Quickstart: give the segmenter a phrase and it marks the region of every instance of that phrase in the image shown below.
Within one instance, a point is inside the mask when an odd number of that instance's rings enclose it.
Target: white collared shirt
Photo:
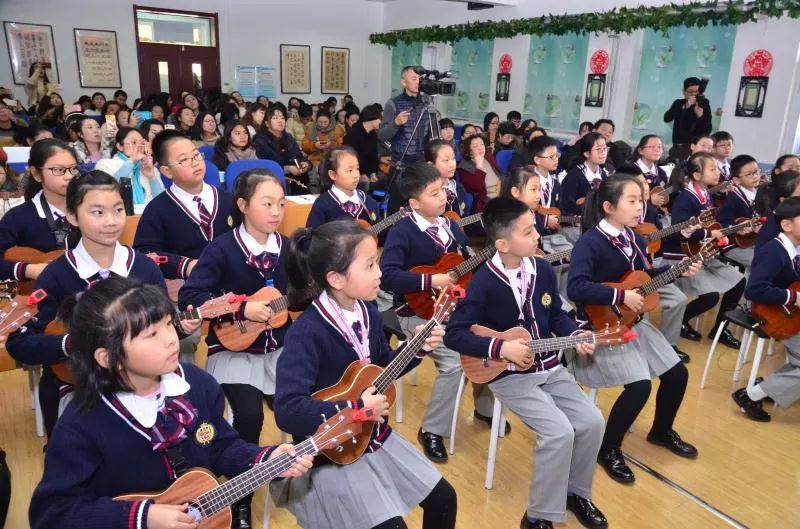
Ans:
[[[538,175],[540,179],[541,189],[541,197],[540,201],[544,207],[550,207],[551,203],[553,199],[553,191],[556,178],[555,174],[547,173],[543,175],[537,170],[539,169],[534,168],[534,172]],[[548,192],[548,200],[549,201],[545,202],[545,190],[549,191]]]
[[[212,188],[208,184],[204,183],[201,192],[197,195],[191,194],[174,184],[169,188],[173,194],[184,206],[191,213],[198,219],[200,218],[198,203],[194,199],[195,196],[199,196],[205,208],[211,213],[213,213],[215,196]]]
[[[85,280],[93,276],[102,270],[100,266],[90,255],[83,244],[82,238],[72,251],[75,261],[76,270],[80,278]],[[128,248],[117,242],[112,263],[107,271],[112,272],[122,277],[128,277],[128,259],[130,254]]]
[[[490,261],[500,270],[503,270],[509,282],[516,301],[521,313],[524,304],[527,300],[523,299],[522,284],[521,278],[517,275],[521,270],[525,277],[525,283],[526,289],[532,282],[532,277],[535,273],[535,269],[530,259],[526,258],[522,259],[518,268],[512,269],[507,269],[501,259],[499,252],[495,252]]]
[[[43,219],[47,217],[46,216],[41,204],[41,198],[43,191],[41,190],[33,196],[31,200],[33,203],[39,217]],[[54,217],[60,216],[65,218],[66,214],[48,202],[47,203]]]
[[[753,204],[755,200],[756,195],[756,191],[754,188],[753,190],[747,189],[742,186],[738,186],[744,197],[748,200],[750,204]]]
[[[189,391],[190,387],[189,383],[182,377],[174,373],[169,373],[161,376],[160,389],[158,394],[148,397],[139,396],[132,392],[117,392],[115,395],[121,404],[127,409],[140,425],[146,428],[151,428],[155,423],[159,410],[163,408],[166,397],[174,397],[182,395]]]
[[[280,236],[276,233],[273,233],[268,236],[266,245],[262,245],[251,235],[246,231],[244,224],[242,224],[237,228],[241,239],[248,251],[254,255],[260,256],[264,251],[275,254],[279,254],[281,249],[278,241]]]
[[[450,236],[447,231],[442,225],[442,217],[437,217],[437,224],[432,224],[415,211],[411,215],[412,219],[421,231],[424,232],[430,227],[436,225],[438,228],[437,232],[439,240],[445,245],[449,244],[450,240]]]
[[[717,165],[721,173],[723,173],[726,175],[730,175],[730,163],[727,159],[723,161],[716,160]]]
[[[618,229],[609,223],[606,219],[602,219],[599,223],[598,226],[603,232],[612,237],[617,237],[622,234],[628,242],[628,246],[625,248],[624,252],[629,258],[633,252],[632,242],[628,236],[624,231]]]
[[[797,247],[791,242],[786,234],[782,232],[778,236],[777,238],[784,248],[792,264],[794,259],[800,252],[800,247]]]
[[[353,192],[352,196],[347,195],[346,192],[340,189],[335,185],[330,188],[333,195],[343,204],[349,201],[357,205],[361,205],[361,201],[357,190]]]
[[[602,167],[598,166],[597,173],[592,172],[588,165],[589,164],[583,164],[583,173],[585,177],[590,184],[595,180],[600,179],[602,180]]]
[[[649,174],[658,175],[658,168],[657,164],[653,163],[651,167],[648,167],[643,159],[639,158],[636,162],[636,165],[643,171],[645,175]]]
[[[457,194],[457,187],[456,182],[454,178],[448,178],[446,187],[455,194]]]

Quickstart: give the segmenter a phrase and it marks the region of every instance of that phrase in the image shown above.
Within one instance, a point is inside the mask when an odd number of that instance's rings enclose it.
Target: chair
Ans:
[[[215,151],[215,145],[203,145],[198,147],[198,151],[202,153],[205,159],[208,161],[213,159]]]
[[[285,175],[282,167],[277,162],[270,160],[259,159],[257,160],[241,160],[235,161],[229,164],[225,172],[225,184],[228,191],[232,190],[236,177],[243,171],[254,169],[265,169],[274,173],[283,183],[285,189],[286,186]]]
[[[27,163],[23,162],[17,162],[15,163],[8,163],[8,166],[14,171],[18,174],[23,174],[27,169]]]
[[[207,159],[205,161],[206,167],[206,171],[204,177],[204,182],[212,186],[219,188],[221,183],[220,178],[220,171],[218,167],[212,162]]]
[[[498,152],[495,157],[498,165],[502,172],[502,175],[497,175],[502,178],[507,174],[514,151],[511,149],[507,149]]]
[[[388,343],[393,335],[399,343],[407,339],[400,325],[398,316],[393,309],[389,309],[382,312],[383,328],[384,333]],[[396,423],[403,423],[403,378],[398,378],[395,383],[396,395],[395,407]]]
[[[725,323],[731,323],[741,327],[744,331],[741,340],[741,346],[738,353],[736,366],[733,375],[733,381],[738,382],[742,368],[747,359],[748,353],[754,334],[757,338],[756,350],[747,386],[753,385],[758,371],[765,342],[769,341],[768,355],[770,355],[773,348],[774,342],[760,327],[750,314],[738,308],[724,313],[724,319],[718,327],[710,348],[708,357],[699,388],[704,389],[707,377],[719,339],[725,327]]]

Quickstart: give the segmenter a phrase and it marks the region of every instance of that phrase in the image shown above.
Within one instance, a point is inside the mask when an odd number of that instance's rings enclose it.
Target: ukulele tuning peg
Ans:
[[[336,408],[337,413],[341,412],[339,405],[335,405],[335,410]]]
[[[327,421],[327,419],[324,413],[320,414],[322,418],[322,421],[323,423]]]
[[[344,451],[344,448],[340,445],[335,448],[335,451],[339,453],[340,453]]]

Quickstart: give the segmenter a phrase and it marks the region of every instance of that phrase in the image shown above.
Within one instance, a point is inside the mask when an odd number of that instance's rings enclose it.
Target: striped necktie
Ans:
[[[203,233],[206,239],[210,240],[212,233],[212,220],[211,216],[209,212],[204,205],[202,200],[198,195],[192,198],[197,203],[199,212],[200,222],[200,226]]]
[[[445,252],[447,248],[445,244],[441,240],[439,236],[439,227],[435,225],[428,227],[425,231],[429,236],[433,240],[437,247],[439,249],[443,252]]]

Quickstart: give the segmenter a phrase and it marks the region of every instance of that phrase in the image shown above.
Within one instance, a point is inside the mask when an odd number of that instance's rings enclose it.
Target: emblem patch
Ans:
[[[544,307],[548,307],[552,304],[552,299],[549,293],[544,293],[541,299],[542,306]]]
[[[202,446],[205,446],[211,443],[215,437],[216,432],[214,426],[210,423],[206,422],[202,422],[199,426],[195,432],[195,439],[198,444]]]

